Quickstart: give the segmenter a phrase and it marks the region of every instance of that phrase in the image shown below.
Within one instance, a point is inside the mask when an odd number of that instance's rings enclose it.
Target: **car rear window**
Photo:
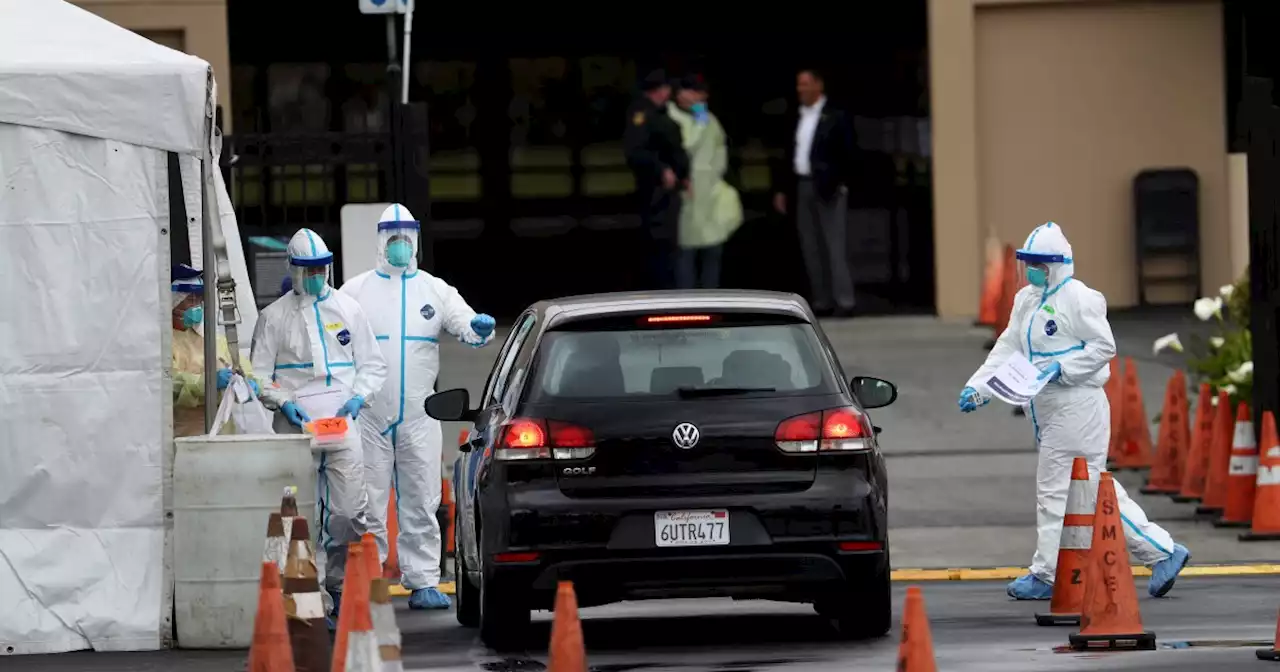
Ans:
[[[532,402],[566,399],[648,398],[686,394],[690,390],[721,388],[743,394],[780,395],[828,394],[839,390],[812,325],[801,323],[771,323],[757,319],[748,322],[621,328],[582,329],[547,332],[540,343],[534,374],[526,399]]]

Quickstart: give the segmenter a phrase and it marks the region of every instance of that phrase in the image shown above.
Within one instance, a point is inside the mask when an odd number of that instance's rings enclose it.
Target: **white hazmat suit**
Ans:
[[[1016,294],[1010,321],[984,363],[966,384],[985,399],[991,394],[985,382],[1010,356],[1024,356],[1043,370],[1056,362],[1061,373],[1025,408],[1034,428],[1039,455],[1037,471],[1037,546],[1030,568],[1031,575],[1048,586],[1053,584],[1073,457],[1085,456],[1094,486],[1106,467],[1110,427],[1110,407],[1103,388],[1109,377],[1109,361],[1117,354],[1104,296],[1073,277],[1072,250],[1061,227],[1051,221],[1033,230],[1017,257],[1048,271],[1044,286],[1026,285]],[[1119,482],[1114,483],[1128,547],[1133,557],[1150,566],[1172,557],[1175,546],[1168,531],[1149,521],[1141,508],[1129,498]],[[1012,583],[1009,594],[1022,599],[1047,599],[1048,595],[1029,597],[1016,594]]]
[[[386,517],[391,487],[396,489],[398,527],[397,549],[403,586],[414,593],[409,601],[414,608],[444,608],[449,602],[436,591],[440,578],[441,531],[436,515],[441,499],[442,430],[440,422],[424,414],[424,402],[434,391],[440,367],[440,334],[442,330],[473,346],[484,346],[492,337],[492,318],[479,317],[452,285],[416,267],[420,226],[407,209],[397,204],[385,209],[378,226],[378,266],[344,283],[340,293],[352,297],[368,315],[389,369],[383,390],[376,397],[362,427],[367,486],[370,500],[368,529],[376,535],[380,556],[385,562],[388,552]],[[477,333],[472,324],[476,320],[487,321],[486,333]],[[422,602],[427,591],[440,603]]]
[[[270,409],[284,411],[286,406],[298,404],[297,393],[333,390],[341,393],[340,403],[361,398],[372,402],[387,376],[387,367],[365,314],[353,299],[333,290],[329,283],[333,256],[320,236],[309,229],[300,229],[287,245],[293,280],[292,289],[261,312],[252,340],[251,361],[264,404]],[[348,542],[358,541],[367,528],[365,479],[359,429],[365,414],[359,414],[342,447],[319,454],[316,458],[318,471],[317,558],[322,581],[331,596],[341,591]],[[298,433],[302,430],[279,412],[274,422],[276,433]]]

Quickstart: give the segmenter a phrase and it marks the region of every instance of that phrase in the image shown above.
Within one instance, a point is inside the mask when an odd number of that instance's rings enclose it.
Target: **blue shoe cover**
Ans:
[[[408,603],[411,609],[420,610],[437,610],[450,608],[451,604],[450,598],[442,593],[435,587],[413,590]]]
[[[1173,586],[1178,575],[1190,560],[1190,551],[1180,544],[1175,544],[1173,554],[1155,565],[1152,569],[1152,574],[1148,586],[1149,594],[1153,597],[1159,598],[1167,594]]]
[[[1008,584],[1007,592],[1010,597],[1019,600],[1049,600],[1052,595],[1052,586],[1044,582],[1034,575],[1029,574],[1019,578]]]

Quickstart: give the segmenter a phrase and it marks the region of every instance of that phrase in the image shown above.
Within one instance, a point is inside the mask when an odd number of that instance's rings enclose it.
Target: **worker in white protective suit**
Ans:
[[[388,366],[388,376],[362,427],[367,486],[370,498],[369,527],[376,536],[381,560],[389,554],[386,522],[390,489],[395,486],[398,526],[397,550],[403,587],[411,591],[409,606],[415,609],[448,609],[451,600],[439,590],[442,535],[436,514],[441,501],[442,432],[440,422],[424,414],[424,399],[433,394],[440,367],[439,337],[442,330],[473,346],[481,347],[491,341],[496,321],[490,316],[476,313],[453,286],[417,267],[420,225],[403,205],[395,204],[385,209],[377,226],[378,267],[346,282],[340,291],[354,298],[368,315]]]
[[[1039,455],[1037,471],[1037,546],[1028,574],[1008,584],[1008,594],[1018,600],[1048,600],[1051,596],[1073,458],[1085,456],[1094,485],[1106,467],[1110,427],[1110,408],[1103,387],[1110,375],[1109,362],[1117,353],[1103,295],[1073,277],[1072,250],[1061,227],[1050,221],[1036,228],[1016,253],[1029,284],[1017,292],[1009,322],[984,363],[968,381],[959,398],[960,410],[968,413],[987,404],[992,393],[985,382],[1009,357],[1027,357],[1050,382],[1025,408],[1034,428]],[[1115,486],[1129,553],[1153,570],[1148,589],[1153,598],[1166,595],[1191,556],[1187,548],[1175,543],[1167,531],[1148,520],[1142,509],[1130,499],[1118,481]]]
[[[351,424],[345,444],[318,454],[318,540],[315,551],[328,604],[335,619],[339,609],[348,542],[358,541],[367,530],[363,456],[360,440],[361,411],[381,388],[388,370],[365,313],[353,299],[333,290],[330,283],[333,256],[318,233],[302,228],[291,239],[287,250],[293,289],[261,311],[252,340],[251,361],[261,389],[261,399],[269,409],[280,411],[274,422],[276,433],[298,433],[314,417],[349,417]]]

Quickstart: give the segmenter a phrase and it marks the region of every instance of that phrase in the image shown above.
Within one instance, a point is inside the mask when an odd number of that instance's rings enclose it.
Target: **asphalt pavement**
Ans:
[[[922,584],[939,668],[948,672],[1024,672],[1069,670],[1196,671],[1267,669],[1254,655],[1254,648],[1270,647],[1275,627],[1280,578],[1198,578],[1181,580],[1167,599],[1145,598],[1145,578],[1138,583],[1144,629],[1157,635],[1156,652],[1095,653],[1059,652],[1075,629],[1038,627],[1033,613],[1045,610],[1046,603],[1014,602],[1005,596],[1001,582],[930,582]],[[676,600],[628,603],[582,610],[583,626],[589,665],[596,672],[662,671],[719,672],[894,670],[900,627],[896,622],[889,636],[873,641],[841,642],[829,626],[806,606],[753,601],[709,600]],[[474,631],[458,626],[451,612],[409,612],[399,600],[405,670],[509,672],[542,672],[545,668],[551,614],[537,612],[526,652],[500,655],[480,646]],[[178,669],[187,672],[241,672],[246,653],[165,651],[133,654],[71,654],[9,658],[0,667],[7,672],[144,672]],[[895,604],[901,606],[906,584],[896,585]]]

